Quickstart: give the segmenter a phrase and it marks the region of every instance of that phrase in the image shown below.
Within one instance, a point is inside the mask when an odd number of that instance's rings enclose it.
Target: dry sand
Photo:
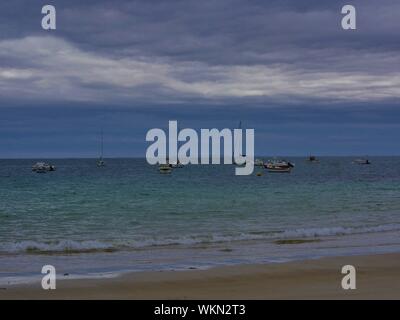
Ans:
[[[40,283],[5,287],[0,289],[0,299],[400,299],[400,254],[381,254],[381,255],[338,257],[277,264],[228,266],[204,270],[173,271],[163,272],[141,272],[126,274],[115,278],[103,279],[71,280],[61,280],[57,282],[57,289],[48,291],[41,289]],[[357,290],[342,290],[341,285],[342,276],[341,271],[342,266],[349,264],[355,266],[357,273]]]

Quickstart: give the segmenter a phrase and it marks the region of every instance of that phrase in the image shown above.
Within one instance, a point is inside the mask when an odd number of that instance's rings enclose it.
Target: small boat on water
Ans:
[[[245,167],[246,165],[246,161],[245,159],[243,163],[240,163],[236,162],[235,158],[233,161],[233,164],[239,167]],[[246,156],[244,155],[240,155],[244,157]]]
[[[310,155],[307,160],[307,161],[315,163],[319,163],[319,158],[318,160],[315,156],[311,155]]]
[[[287,168],[274,166],[272,167],[267,168],[268,172],[273,173],[289,173],[291,172],[291,168]]]
[[[368,165],[372,163],[367,159],[355,159],[353,162],[353,163],[361,165]]]
[[[162,174],[170,174],[172,172],[172,168],[170,164],[166,163],[168,164],[160,164],[159,167],[159,172]]]
[[[239,167],[245,167],[246,165],[246,159],[241,163],[236,162],[236,161],[235,157],[233,160],[233,164]],[[238,129],[241,130],[242,130],[242,121],[239,121]],[[246,155],[247,154],[241,154],[240,152],[240,157],[244,157],[245,159]]]
[[[263,160],[259,159],[255,159],[254,164],[254,166],[264,166],[264,164]]]
[[[100,158],[97,163],[98,168],[99,167],[102,167],[106,165],[104,160],[101,158]]]
[[[104,149],[103,142],[103,130],[101,130],[101,152],[99,160],[97,161],[97,165],[98,167],[102,167],[106,166],[106,164],[104,160],[103,159],[103,153]]]
[[[271,160],[264,164],[264,167],[269,171],[267,172],[276,173],[290,173],[292,168],[294,167],[294,163],[293,165],[291,162],[284,160]]]
[[[57,170],[56,169],[56,167],[47,163],[43,162],[38,162],[32,166],[32,171],[38,173],[44,173]]]
[[[178,160],[177,159],[177,163],[171,163],[168,165],[172,168],[182,168],[185,166]]]

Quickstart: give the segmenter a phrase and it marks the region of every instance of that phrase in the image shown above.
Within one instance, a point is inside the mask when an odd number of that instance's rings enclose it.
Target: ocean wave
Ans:
[[[357,234],[400,231],[400,224],[389,224],[385,225],[360,227],[333,227],[311,228],[303,228],[286,230],[279,232],[253,233],[246,233],[226,235],[222,235],[216,234],[207,236],[203,235],[155,239],[151,238],[134,241],[123,241],[120,243],[107,243],[99,241],[89,240],[85,241],[65,240],[46,242],[24,241],[0,244],[0,254],[20,253],[41,254],[68,254],[81,253],[112,252],[126,250],[144,249],[149,247],[176,246],[182,245],[187,246],[191,246],[222,243],[240,241],[255,241],[260,240],[273,241],[281,239],[300,239]]]
[[[389,224],[385,225],[362,227],[334,227],[312,228],[306,228],[290,230],[287,230],[277,235],[280,238],[295,238],[293,237],[302,238],[322,237],[327,236],[335,236],[355,234],[372,233],[381,232],[396,231],[400,231],[400,224]]]
[[[31,241],[27,240],[29,241],[24,241],[9,243],[0,246],[0,252],[4,253],[18,253],[22,252],[31,253],[57,253],[61,252],[66,253],[71,253],[103,251],[114,251],[115,249],[112,245],[103,243],[98,241],[90,241],[92,240],[84,241],[64,240],[48,242],[43,242]]]

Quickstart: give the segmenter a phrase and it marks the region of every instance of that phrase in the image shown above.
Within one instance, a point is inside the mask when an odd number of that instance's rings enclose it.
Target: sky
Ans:
[[[149,144],[145,140],[146,132],[153,128],[167,129],[169,120],[177,120],[180,128],[236,128],[241,120],[244,128],[255,128],[256,155],[400,155],[399,135],[400,131],[400,2],[396,0],[352,0],[348,1],[296,0],[218,0],[196,1],[191,0],[145,1],[56,1],[16,0],[0,2],[0,158],[97,157],[99,152],[99,135],[104,128],[105,157],[143,157]],[[351,3],[357,11],[357,30],[342,30],[341,25],[341,7]],[[41,29],[41,9],[45,3],[56,7],[57,30]]]

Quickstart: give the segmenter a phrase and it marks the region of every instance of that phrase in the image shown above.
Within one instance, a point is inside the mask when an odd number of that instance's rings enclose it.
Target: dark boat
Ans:
[[[310,155],[307,160],[307,161],[312,162],[319,162],[319,158],[318,160],[315,156]]]
[[[361,165],[368,165],[372,163],[367,159],[357,159],[353,161],[353,163]]]

